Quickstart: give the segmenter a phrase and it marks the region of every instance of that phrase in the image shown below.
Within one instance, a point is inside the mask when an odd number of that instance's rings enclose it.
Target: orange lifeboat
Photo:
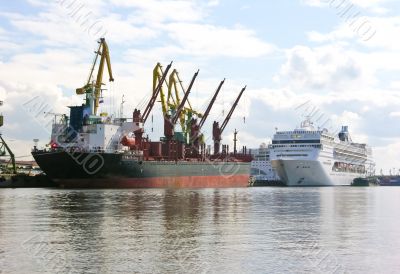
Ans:
[[[135,137],[133,137],[123,136],[120,143],[124,146],[131,147],[129,148],[134,148],[136,144],[136,142]]]

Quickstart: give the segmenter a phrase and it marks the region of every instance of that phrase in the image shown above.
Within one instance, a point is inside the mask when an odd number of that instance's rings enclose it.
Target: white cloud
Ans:
[[[389,169],[396,168],[396,172],[397,171],[400,165],[400,159],[398,153],[400,149],[400,139],[395,139],[397,140],[393,140],[390,144],[383,146],[379,146],[374,148],[373,153],[377,166],[376,167],[377,174],[381,174],[380,173],[381,168],[383,172],[385,175],[389,174]]]
[[[133,9],[137,22],[148,23],[152,24],[166,22],[164,21],[193,22],[200,21],[204,16],[204,10],[205,6],[213,6],[219,3],[215,1],[210,1],[205,5],[198,1],[186,1],[182,0],[172,1],[168,0],[164,1],[149,0],[145,1],[137,0],[111,0],[111,3],[116,6]]]
[[[344,50],[341,46],[328,46],[313,48],[302,46],[297,46],[291,49],[287,50],[287,61],[282,67],[278,78],[283,82],[287,82],[294,90],[300,90],[309,91],[316,90],[341,91],[344,87],[348,88],[355,85],[359,88],[361,83],[364,85],[370,84],[371,81],[363,77],[364,70],[359,65],[356,59],[349,52]]]
[[[397,112],[390,112],[389,116],[392,117],[400,117],[400,112],[396,111]]]
[[[257,38],[256,33],[249,29],[239,26],[232,28],[219,27],[211,25],[201,24],[180,23],[178,24],[170,24],[166,26],[171,39],[181,45],[184,52],[189,55],[208,56],[206,55],[215,56],[250,57],[257,57],[271,53],[275,48],[271,45]]]
[[[367,10],[371,12],[382,14],[388,12],[388,9],[384,8],[383,5],[394,0],[301,0],[302,3],[309,6],[318,7],[329,7],[337,10],[345,7],[347,8],[353,5],[358,8]]]

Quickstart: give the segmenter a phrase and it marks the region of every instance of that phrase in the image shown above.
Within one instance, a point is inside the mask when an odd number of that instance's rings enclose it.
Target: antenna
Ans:
[[[124,99],[124,93],[122,96],[120,107],[120,111],[119,118],[123,118],[124,114],[123,110],[123,106],[126,101]]]

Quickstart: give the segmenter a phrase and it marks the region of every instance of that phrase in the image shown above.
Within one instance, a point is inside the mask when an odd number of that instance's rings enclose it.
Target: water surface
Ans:
[[[0,189],[0,273],[223,273],[400,273],[400,188],[392,187],[353,188],[349,187],[326,188],[264,188],[177,190],[160,189],[108,190],[9,189]]]

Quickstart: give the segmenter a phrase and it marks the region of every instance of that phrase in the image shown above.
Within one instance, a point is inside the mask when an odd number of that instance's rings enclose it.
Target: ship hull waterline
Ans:
[[[364,175],[353,173],[337,172],[333,172],[331,167],[326,167],[320,161],[310,160],[272,160],[271,162],[273,167],[277,170],[278,174],[286,186],[296,187],[307,186],[350,186],[355,178],[361,177]]]
[[[214,188],[247,187],[249,177],[250,163],[236,162],[195,162],[179,161],[175,162],[159,161],[145,161],[123,160],[121,154],[85,153],[77,153],[73,154],[63,151],[59,152],[33,152],[32,154],[38,164],[41,168],[59,187],[66,188]],[[87,159],[95,159],[94,164]]]

